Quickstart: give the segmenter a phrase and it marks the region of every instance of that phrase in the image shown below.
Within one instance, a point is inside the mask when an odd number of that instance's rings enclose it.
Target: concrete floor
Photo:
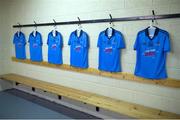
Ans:
[[[29,94],[15,89],[11,89],[1,92],[0,93],[0,119],[98,119],[97,117],[72,109],[62,105],[57,104],[41,98]]]

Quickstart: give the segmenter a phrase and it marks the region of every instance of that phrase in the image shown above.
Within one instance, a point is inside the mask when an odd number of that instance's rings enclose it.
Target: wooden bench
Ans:
[[[75,100],[89,104],[101,108],[125,115],[135,118],[180,118],[180,115],[152,108],[147,107],[140,105],[119,100],[99,95],[92,93],[79,90],[51,83],[38,80],[23,76],[15,74],[8,74],[0,76],[1,79],[11,81],[22,84],[32,87],[40,89],[62,96]]]
[[[73,67],[67,64],[57,65],[53,64],[49,64],[49,63],[45,61],[41,62],[34,62],[29,59],[21,60],[14,57],[12,57],[12,61],[15,62],[27,64],[39,66],[44,67],[50,68],[59,69],[67,71],[71,71],[75,72],[88,74],[91,75],[96,75],[106,77],[113,78],[117,80],[126,80],[134,82],[138,82],[147,84],[160,85],[162,86],[176,88],[180,88],[180,81],[179,79],[175,79],[169,78],[162,80],[151,80],[135,76],[134,75],[130,73],[126,73],[122,72],[112,73],[108,72],[100,71],[94,68],[82,69]]]

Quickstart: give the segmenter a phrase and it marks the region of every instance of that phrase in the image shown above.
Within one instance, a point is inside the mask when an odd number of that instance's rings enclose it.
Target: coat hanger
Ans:
[[[152,11],[152,15],[153,17],[150,23],[149,28],[155,29],[157,27],[154,26],[155,22],[155,13],[153,9]]]
[[[82,30],[80,29],[82,29],[81,21],[79,17],[77,17],[79,22],[78,25],[78,29]]]
[[[113,15],[109,14],[110,19],[109,20],[109,27],[107,29],[107,34],[109,38],[112,36],[113,32],[113,23],[112,16]]]
[[[153,38],[156,30],[156,27],[154,26],[155,20],[155,13],[153,9],[152,11],[152,15],[153,17],[150,23],[150,25],[148,29],[150,39],[151,38]]]
[[[77,36],[79,37],[82,29],[81,22],[81,21],[79,17],[77,17],[79,22],[78,23],[78,27],[76,33],[77,31]]]
[[[34,28],[33,35],[36,36],[37,28],[37,24],[34,20]]]
[[[113,15],[109,14],[110,19],[108,20],[110,21],[109,24],[110,25],[109,28],[112,28],[113,27],[113,23],[112,16]]]
[[[19,28],[17,32],[19,37],[20,35],[21,29],[21,25],[18,21],[17,25],[18,23],[19,27]]]
[[[52,32],[54,37],[56,36],[57,26],[57,24],[54,18],[53,20],[54,24],[54,28]]]

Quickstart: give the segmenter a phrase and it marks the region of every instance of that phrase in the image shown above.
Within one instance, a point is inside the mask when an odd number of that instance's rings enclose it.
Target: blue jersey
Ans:
[[[48,62],[54,64],[61,64],[63,63],[62,56],[62,50],[63,42],[61,34],[57,31],[56,32],[56,36],[53,36],[53,34],[51,31],[48,35],[48,41],[47,39],[48,48]]]
[[[41,62],[43,60],[42,53],[42,46],[43,44],[41,34],[38,32],[37,31],[35,36],[33,35],[33,31],[29,36],[29,41],[28,41],[30,45],[30,59],[33,61],[37,62]]]
[[[26,41],[24,33],[20,32],[18,36],[18,32],[16,33],[15,34],[13,39],[13,43],[15,46],[15,51],[17,60],[18,59],[26,59],[26,53],[25,49]]]
[[[144,30],[143,30],[138,33],[137,38],[135,43],[134,48],[137,52],[137,58],[136,62],[135,75],[146,78],[153,79],[160,79],[167,78],[166,67],[166,53],[170,51],[170,43],[169,36],[168,32],[158,28],[155,29],[155,32],[153,38],[150,38],[149,35],[148,28]]]
[[[121,32],[118,31],[114,29],[112,29],[112,36],[110,37],[108,37],[108,29],[105,29],[107,30],[101,32],[99,35],[98,42],[97,46],[99,47],[99,65],[98,69],[101,70],[111,72],[119,72],[121,71],[120,60],[120,49],[125,48],[125,45],[123,37],[121,33]]]
[[[88,68],[88,53],[89,43],[89,39],[87,33],[81,30],[80,36],[78,38],[77,33],[77,31],[72,32],[69,39],[68,45],[70,45],[70,65],[74,67],[84,68]]]

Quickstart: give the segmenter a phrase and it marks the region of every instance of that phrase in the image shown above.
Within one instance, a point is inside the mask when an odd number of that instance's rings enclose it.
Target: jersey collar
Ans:
[[[156,28],[155,31],[154,36],[151,38],[149,35],[149,30],[148,32],[149,27],[148,26],[145,30],[145,35],[151,40],[152,40],[157,36],[159,32],[159,28],[158,27],[154,27]]]
[[[80,31],[80,36],[78,37],[77,32],[77,30],[75,30],[74,33],[76,37],[79,38],[82,36],[83,32],[83,30]]]
[[[16,32],[16,35],[17,37],[20,37],[22,34],[21,30],[19,33],[19,36],[18,36],[18,32]]]
[[[112,36],[110,37],[108,37],[108,27],[105,31],[105,36],[109,39],[110,39],[114,36],[115,30],[115,29],[111,27],[112,31]]]
[[[58,35],[58,31],[55,31],[55,36],[53,36],[53,31],[51,31],[51,36],[53,37],[57,37]]]
[[[34,36],[33,32],[31,33],[32,37],[36,38],[40,33],[37,31],[36,30],[36,35]]]

